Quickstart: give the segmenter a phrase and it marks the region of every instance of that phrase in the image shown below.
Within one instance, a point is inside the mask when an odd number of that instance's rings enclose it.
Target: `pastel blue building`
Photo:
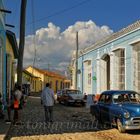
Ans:
[[[5,23],[5,13],[1,11],[0,12],[0,93],[2,96],[4,103],[6,103],[6,38]],[[0,9],[4,9],[3,0],[0,0]]]
[[[134,90],[138,92],[140,92],[140,21],[138,21],[121,30],[101,40],[95,44],[87,48],[82,50],[79,55],[78,62],[78,71],[80,71],[77,76],[78,81],[77,86],[83,93],[92,94],[96,94],[100,93],[105,90],[117,89],[122,90],[128,89],[129,90]]]

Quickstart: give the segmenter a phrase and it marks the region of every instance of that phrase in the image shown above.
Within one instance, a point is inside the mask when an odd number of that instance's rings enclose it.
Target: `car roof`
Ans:
[[[104,94],[118,94],[127,93],[131,93],[133,92],[138,93],[132,90],[108,90],[101,93]]]

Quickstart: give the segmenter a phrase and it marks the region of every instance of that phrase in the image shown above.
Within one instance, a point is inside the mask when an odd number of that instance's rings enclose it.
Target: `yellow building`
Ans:
[[[28,71],[30,74],[31,74],[36,77],[39,77],[39,81],[41,82],[35,82],[32,80],[30,81],[31,87],[31,92],[32,90],[35,86],[35,84],[37,88],[38,87],[37,91],[38,89],[38,91],[43,89],[45,84],[44,81],[45,78],[43,73],[42,73],[40,69],[40,71],[37,69],[30,66],[24,70]],[[41,83],[38,85],[36,85],[37,83]]]
[[[18,48],[15,34],[12,32],[8,30],[6,32],[6,88],[7,98],[10,99],[11,92],[14,88],[15,80],[16,64],[15,66],[16,63],[16,59],[18,58]]]
[[[65,79],[64,82],[64,88],[70,88],[71,86],[71,80],[67,79]]]
[[[23,70],[22,80],[22,84],[29,88],[29,92],[40,92],[42,89],[42,85],[41,78],[39,77],[37,77],[32,74],[26,70]]]
[[[65,88],[64,85],[65,85],[64,82],[66,79],[66,77],[54,72],[52,72],[45,70],[39,69],[34,67],[34,68],[31,66],[29,66],[29,67],[25,69],[33,75],[40,78],[40,83],[41,83],[39,87],[38,85],[39,88],[41,85],[41,89],[43,89],[48,81],[51,85],[51,86],[55,93],[59,90]]]

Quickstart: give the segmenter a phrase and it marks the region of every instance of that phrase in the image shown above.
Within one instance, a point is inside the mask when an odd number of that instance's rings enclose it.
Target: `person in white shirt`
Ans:
[[[21,102],[22,94],[21,86],[16,85],[15,88],[14,95],[13,93],[14,98],[14,105],[15,103],[16,101],[16,108],[15,105],[14,106],[14,119],[13,117],[14,121],[14,125],[15,124],[18,122],[19,118],[19,113],[18,113],[20,102]]]
[[[42,92],[41,96],[41,100],[43,104],[45,112],[45,119],[46,123],[51,122],[53,122],[53,107],[55,103],[55,99],[54,92],[50,87],[50,84],[48,83],[47,82],[46,86]]]

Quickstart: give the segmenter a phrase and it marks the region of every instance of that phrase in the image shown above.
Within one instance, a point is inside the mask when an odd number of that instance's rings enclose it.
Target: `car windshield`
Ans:
[[[136,103],[140,103],[140,94],[139,94],[135,92],[127,92],[129,93],[125,92],[127,93],[115,94],[113,97],[114,104],[115,103],[122,103],[129,102]]]
[[[67,90],[67,94],[82,94],[82,92],[78,90]]]

